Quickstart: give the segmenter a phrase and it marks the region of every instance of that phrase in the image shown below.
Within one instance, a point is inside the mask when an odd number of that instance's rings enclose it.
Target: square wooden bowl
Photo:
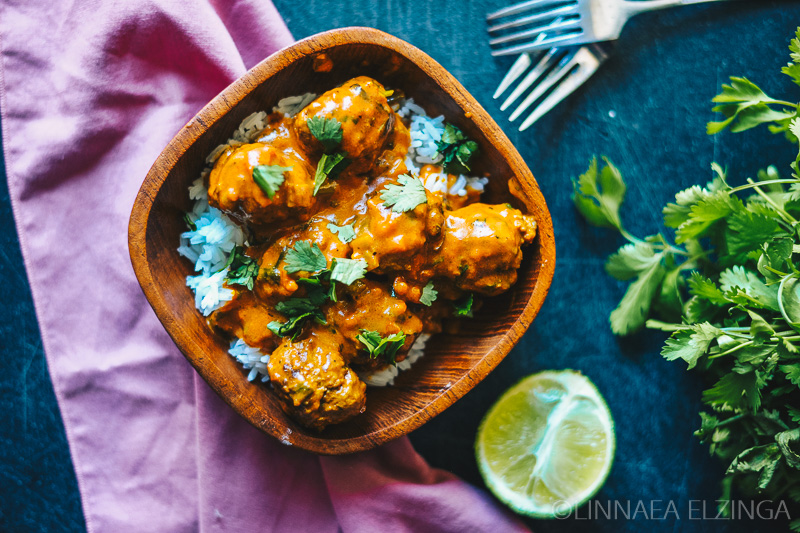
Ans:
[[[197,371],[228,404],[254,426],[288,444],[321,454],[342,454],[368,449],[413,431],[459,399],[488,374],[506,356],[539,311],[551,282],[555,265],[555,249],[552,222],[543,197],[532,174],[506,136],[473,97],[440,65],[412,45],[372,28],[344,28],[312,36],[273,54],[241,77],[205,106],[169,143],[146,176],[133,208],[129,228],[129,246],[133,267],[146,296],[170,336]],[[389,88],[400,89],[433,116],[443,115],[479,144],[481,152],[472,174],[491,176],[483,201],[494,203],[510,201],[534,216],[538,224],[537,240],[523,250],[525,256],[516,285],[506,294],[488,299],[473,319],[465,319],[459,334],[438,334],[429,341],[426,353],[410,370],[399,374],[394,386],[368,389],[366,412],[345,423],[316,432],[303,428],[285,415],[268,384],[246,380],[247,371],[227,353],[229,342],[210,328],[205,319],[195,308],[193,294],[186,284],[186,276],[193,274],[191,263],[177,253],[180,233],[186,230],[183,214],[191,208],[187,187],[201,174],[206,156],[217,146],[226,141],[244,118],[255,111],[270,110],[283,97],[312,92],[320,94],[359,74],[373,77]],[[318,69],[325,56],[333,62],[329,72]],[[509,179],[518,191],[514,197],[509,193]]]

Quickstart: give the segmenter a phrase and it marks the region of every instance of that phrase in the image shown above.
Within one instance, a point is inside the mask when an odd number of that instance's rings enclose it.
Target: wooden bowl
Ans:
[[[205,106],[169,143],[146,176],[133,207],[129,228],[129,246],[133,267],[146,296],[170,336],[197,371],[230,406],[254,426],[288,444],[322,454],[343,454],[368,449],[411,432],[453,404],[486,376],[505,357],[533,320],[545,299],[555,268],[555,245],[551,218],[537,183],[515,148],[488,114],[446,70],[420,50],[399,39],[371,28],[344,28],[315,35],[273,54],[241,77]],[[506,294],[487,300],[476,316],[461,323],[461,334],[437,334],[430,340],[425,356],[397,378],[394,386],[368,389],[366,412],[341,425],[333,426],[319,433],[301,427],[285,415],[267,384],[246,381],[247,372],[227,352],[229,342],[211,329],[194,305],[194,298],[184,279],[193,272],[189,261],[178,255],[179,234],[186,230],[183,215],[191,206],[187,189],[203,170],[205,157],[232,134],[244,117],[258,110],[269,110],[283,97],[310,92],[320,94],[357,75],[372,76],[388,87],[401,89],[432,116],[442,114],[480,144],[481,154],[472,174],[491,176],[483,201],[521,204],[538,222],[538,239],[526,248],[517,284]],[[334,63],[329,72],[319,71],[323,52]],[[518,186],[518,199],[509,195],[509,178]]]

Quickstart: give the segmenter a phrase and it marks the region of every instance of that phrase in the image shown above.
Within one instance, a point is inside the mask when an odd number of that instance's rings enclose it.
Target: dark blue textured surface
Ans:
[[[606,319],[625,289],[603,273],[603,260],[622,243],[613,233],[585,226],[571,206],[569,180],[584,171],[592,154],[606,154],[622,169],[630,187],[622,218],[633,234],[643,235],[659,229],[661,207],[679,189],[709,179],[712,159],[728,166],[734,181],[741,181],[769,163],[786,170],[795,149],[762,130],[706,137],[704,124],[712,118],[709,101],[729,75],[746,75],[771,94],[797,101],[800,91],[778,72],[788,58],[787,41],[800,21],[800,5],[789,2],[758,1],[690,7],[641,16],[629,23],[610,60],[586,86],[524,134],[515,131],[490,95],[511,61],[490,59],[485,34],[484,14],[507,3],[500,0],[464,1],[460,0],[375,2],[364,0],[346,2],[274,0],[296,38],[344,25],[370,25],[401,37],[430,54],[461,81],[506,131],[535,174],[554,218],[558,254],[556,274],[547,303],[522,342],[489,377],[453,407],[410,436],[416,447],[432,463],[482,486],[471,450],[479,421],[501,392],[525,375],[546,368],[577,368],[590,377],[607,399],[617,424],[617,458],[607,483],[597,497],[598,501],[643,502],[649,511],[652,499],[662,514],[672,500],[681,519],[649,520],[640,512],[635,520],[587,520],[585,514],[562,521],[528,521],[536,531],[692,531],[772,531],[785,529],[785,522],[738,520],[729,522],[690,520],[690,500],[705,500],[710,510],[718,493],[723,468],[691,434],[699,424],[701,379],[678,363],[668,363],[658,355],[664,335],[645,332],[620,341],[609,330]],[[63,431],[47,376],[41,347],[10,220],[7,193],[0,198],[0,270],[13,287],[7,298],[0,325],[3,358],[0,396],[0,530],[21,531],[80,530],[82,519]],[[43,520],[45,508],[53,521]]]

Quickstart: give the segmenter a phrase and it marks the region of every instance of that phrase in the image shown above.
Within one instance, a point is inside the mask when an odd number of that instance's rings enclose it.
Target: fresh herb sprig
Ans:
[[[254,181],[270,200],[273,199],[278,190],[285,180],[285,173],[292,170],[293,167],[285,167],[277,165],[258,165],[254,167],[252,176]]]
[[[723,167],[712,163],[713,179],[704,187],[696,185],[682,191],[663,209],[664,225],[674,230],[674,243],[662,233],[638,239],[625,230],[618,212],[627,189],[620,173],[608,160],[601,170],[595,160],[574,185],[574,204],[590,223],[616,229],[628,242],[609,258],[605,270],[615,278],[630,282],[624,297],[610,317],[611,329],[619,335],[630,334],[643,326],[672,332],[661,353],[668,360],[685,360],[689,369],[698,368],[715,382],[701,397],[709,409],[701,414],[701,427],[695,434],[710,447],[711,453],[730,463],[723,484],[723,499],[728,500],[734,483],[745,492],[778,501],[787,497],[800,505],[800,268],[796,256],[800,251],[800,196],[799,157],[792,165],[792,178],[783,179],[773,165],[758,173],[758,180],[748,179],[746,185],[732,186]],[[709,134],[729,128],[736,133],[765,123],[773,133],[783,133],[794,144],[800,140],[800,112],[796,103],[773,99],[745,78],[733,78],[713,100],[726,119],[708,124]],[[790,46],[792,62],[782,70],[800,86],[800,27]],[[793,530],[800,531],[800,519],[790,523]]]
[[[392,364],[396,364],[396,356],[399,350],[404,346],[406,338],[405,333],[396,333],[383,338],[379,332],[362,329],[360,333],[356,337],[362,344],[367,351],[372,359],[382,357]]]
[[[470,171],[469,162],[478,152],[478,144],[474,141],[466,137],[461,130],[452,124],[446,123],[444,131],[440,140],[436,142],[438,152],[443,156],[442,165],[445,171],[451,174],[461,174]]]
[[[259,265],[257,261],[244,253],[243,247],[239,246],[235,246],[231,252],[223,269],[228,268],[228,272],[225,278],[225,282],[230,285],[240,285],[245,286],[248,290],[252,290],[259,271]]]
[[[345,152],[336,150],[341,146],[343,138],[342,124],[336,118],[313,117],[307,120],[308,129],[324,148],[324,152],[318,162],[315,173],[313,196],[316,196],[319,190],[328,177],[337,175],[350,163]]]
[[[380,192],[380,197],[383,201],[383,205],[398,213],[403,213],[415,209],[417,206],[427,202],[427,197],[424,185],[419,177],[403,174],[398,177],[399,184],[390,183]]]
[[[328,223],[327,227],[332,233],[336,233],[341,241],[344,243],[348,243],[354,239],[356,235],[355,230],[353,224],[338,226],[332,223]]]
[[[317,244],[309,241],[299,241],[283,254],[284,268],[287,273],[308,272],[312,276],[296,279],[298,285],[303,288],[305,296],[290,298],[277,304],[274,309],[288,318],[285,322],[273,321],[268,324],[268,328],[279,337],[291,337],[293,341],[302,332],[304,325],[311,320],[324,325],[326,320],[321,308],[328,301],[337,302],[336,282],[350,285],[365,276],[367,267],[365,260],[359,259],[334,258],[329,269],[327,265],[327,259]]]

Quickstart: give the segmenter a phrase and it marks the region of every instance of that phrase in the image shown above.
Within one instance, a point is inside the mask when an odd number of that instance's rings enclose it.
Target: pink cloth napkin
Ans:
[[[525,528],[486,494],[445,472],[431,469],[404,438],[371,452],[344,457],[320,457],[280,445],[243,421],[200,380],[167,336],[143,296],[133,274],[127,251],[127,224],[134,197],[148,169],[166,143],[207,101],[257,62],[293,39],[272,4],[265,0],[157,0],[126,2],[91,0],[0,0],[0,103],[9,188],[50,372],[67,432],[89,531],[119,532],[136,531],[519,531]]]

